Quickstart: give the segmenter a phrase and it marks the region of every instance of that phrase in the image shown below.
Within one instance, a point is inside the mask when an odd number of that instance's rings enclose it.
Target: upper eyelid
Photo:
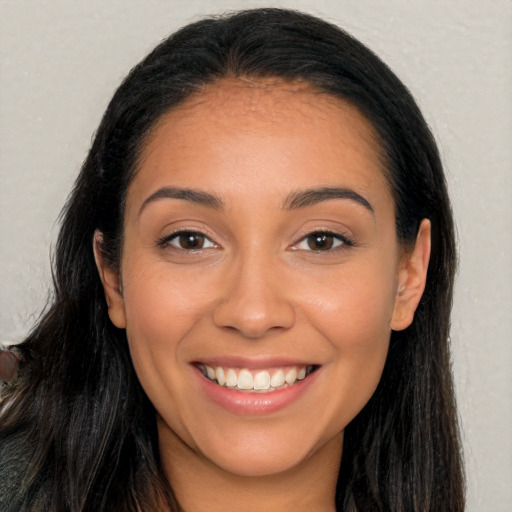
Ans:
[[[321,233],[328,234],[340,239],[349,241],[353,243],[354,242],[352,234],[341,232],[338,230],[326,228],[314,228],[316,229],[309,230],[300,234],[294,243],[295,244],[314,234]]]
[[[307,250],[305,251],[308,252],[323,254],[334,253],[341,250],[341,251],[349,249],[357,246],[352,236],[347,235],[334,230],[326,229],[315,229],[306,233],[299,238],[290,246],[291,250],[301,250],[298,246],[306,241],[308,237],[313,235],[319,233],[327,234],[332,236],[336,239],[342,243],[338,246],[323,251]]]
[[[328,228],[314,228],[300,233],[290,245],[292,248],[303,241],[308,237],[318,233],[323,233],[331,235],[344,243],[344,245],[351,246],[356,245],[354,241],[353,236],[342,231]],[[193,233],[203,236],[216,246],[220,247],[221,245],[216,241],[216,237],[208,233],[208,230],[203,227],[199,228],[195,227],[186,228],[179,227],[158,238],[157,243],[159,245],[163,245],[182,233]]]
[[[212,236],[202,230],[195,228],[179,228],[159,237],[157,241],[157,245],[162,245],[169,244],[171,240],[183,233],[191,233],[203,236],[216,246],[220,246],[219,245]]]
[[[171,237],[181,233],[195,233],[204,236],[213,240],[214,236],[210,231],[210,230],[202,226],[187,226],[183,227],[178,227],[174,228],[172,227],[168,227],[161,230],[165,233],[161,238]],[[168,231],[167,233],[167,229],[171,229]]]

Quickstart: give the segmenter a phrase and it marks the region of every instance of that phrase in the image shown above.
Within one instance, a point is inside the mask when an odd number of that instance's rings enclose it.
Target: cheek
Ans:
[[[355,290],[346,290],[347,294],[341,294],[330,304],[331,308],[323,308],[318,317],[317,324],[330,343],[336,354],[336,360],[342,369],[340,373],[351,377],[350,381],[358,387],[364,387],[364,382],[368,381],[369,387],[374,387],[378,382],[387,354],[391,331],[389,324],[392,307],[392,301],[383,301],[378,289],[371,293]]]
[[[170,272],[169,265],[156,264],[146,261],[143,266],[139,260],[136,272],[132,271],[127,262],[123,283],[123,294],[126,318],[126,332],[130,354],[138,379],[150,400],[160,414],[165,413],[166,421],[185,436],[183,414],[186,409],[181,398],[187,396],[187,382],[183,373],[187,368],[187,363],[184,359],[184,341],[191,329],[208,316],[208,286],[198,282],[197,276],[183,275],[187,272]]]
[[[161,383],[173,378],[172,369],[180,365],[179,353],[182,341],[193,326],[206,316],[209,305],[208,287],[191,276],[184,277],[182,273],[169,271],[169,266],[147,262],[143,265],[137,266],[144,271],[131,272],[130,261],[126,265],[123,277],[123,296],[126,320],[126,332],[131,356],[140,381],[147,392],[149,387],[157,388],[161,387]]]
[[[329,377],[329,387],[333,392],[331,402],[325,408],[326,421],[330,418],[336,418],[333,424],[334,428],[333,433],[339,430],[343,430],[360,412],[368,402],[374,393],[381,379],[389,348],[390,334],[386,322],[382,322],[382,316],[369,318],[368,314],[358,315],[354,310],[351,315],[347,313],[343,315],[343,320],[332,327],[329,331],[325,330],[323,334],[328,337],[335,355],[332,363],[326,369],[326,373]]]
[[[208,308],[211,295],[211,287],[204,279],[205,274],[199,279],[197,273],[186,270],[174,270],[167,264],[155,264],[148,263],[138,266],[144,270],[137,273],[126,271],[123,281],[124,286],[123,293],[127,322],[127,332],[132,332],[137,334],[148,341],[162,337],[169,343],[178,342],[181,333],[186,331],[189,325],[205,313]]]
[[[315,319],[316,326],[323,326],[330,339],[344,338],[350,341],[349,345],[362,345],[376,343],[383,337],[387,339],[391,331],[390,325],[395,299],[395,289],[396,285],[394,273],[389,266],[368,264],[344,268],[336,272],[331,272],[314,280],[315,286],[309,286],[309,293],[303,295],[305,307]]]
[[[346,424],[357,414],[370,398],[379,383],[387,355],[391,331],[390,323],[394,302],[394,290],[395,284],[390,267],[374,266],[375,271],[369,271],[367,267],[359,269],[354,266],[350,271],[343,271],[327,280],[319,287],[315,286],[307,296],[304,310],[309,317],[309,321],[329,344],[333,363],[331,369],[333,378],[336,382],[339,400],[333,403],[333,407],[341,408],[340,416]]]

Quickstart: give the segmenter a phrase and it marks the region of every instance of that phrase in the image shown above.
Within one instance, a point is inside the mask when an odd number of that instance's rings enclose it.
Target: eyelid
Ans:
[[[316,228],[301,234],[297,241],[291,246],[292,250],[302,250],[314,253],[324,253],[333,252],[337,250],[342,250],[356,245],[352,237],[346,234],[327,228]],[[298,245],[302,243],[306,243],[307,238],[316,234],[325,234],[331,236],[341,243],[329,249],[316,251],[310,248],[299,248]]]
[[[157,241],[157,246],[164,248],[170,247],[169,246],[178,251],[191,252],[198,252],[202,250],[207,249],[219,247],[219,245],[214,241],[212,236],[204,232],[205,231],[200,229],[194,228],[182,228],[180,227],[161,237]],[[202,247],[198,249],[187,249],[181,248],[171,243],[171,240],[175,239],[180,235],[186,233],[198,235],[203,237],[211,243],[211,246],[207,247]]]

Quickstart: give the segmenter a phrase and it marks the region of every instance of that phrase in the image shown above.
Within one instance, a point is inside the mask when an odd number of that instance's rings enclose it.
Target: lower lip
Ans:
[[[305,379],[283,389],[266,393],[252,393],[234,390],[220,385],[206,378],[197,368],[196,371],[206,395],[216,404],[233,413],[239,415],[259,415],[273,413],[295,402],[311,385],[316,379],[320,369],[312,373]]]

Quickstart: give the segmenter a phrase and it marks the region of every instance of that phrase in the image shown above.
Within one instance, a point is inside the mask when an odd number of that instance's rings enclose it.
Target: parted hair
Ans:
[[[153,511],[158,504],[181,510],[161,469],[154,409],[139,384],[130,359],[125,332],[112,326],[93,254],[93,236],[97,229],[103,234],[102,252],[109,265],[118,268],[122,251],[125,197],[149,133],[161,116],[209,84],[226,77],[275,78],[303,82],[356,106],[373,126],[395,204],[397,240],[406,247],[414,243],[421,220],[428,217],[432,226],[432,250],[425,291],[410,328],[392,333],[388,356],[380,383],[370,401],[345,430],[336,497],[338,511],[455,512],[464,510],[464,484],[449,352],[450,313],[456,260],[452,214],[442,166],[433,136],[409,91],[386,65],[366,47],[337,26],[309,15],[283,9],[255,9],[205,19],[186,26],[166,39],[131,71],[112,97],[61,217],[61,227],[53,260],[54,293],[46,309],[25,341],[15,348],[22,362],[18,377],[2,386],[0,397],[0,509],[4,512],[54,512]]]

